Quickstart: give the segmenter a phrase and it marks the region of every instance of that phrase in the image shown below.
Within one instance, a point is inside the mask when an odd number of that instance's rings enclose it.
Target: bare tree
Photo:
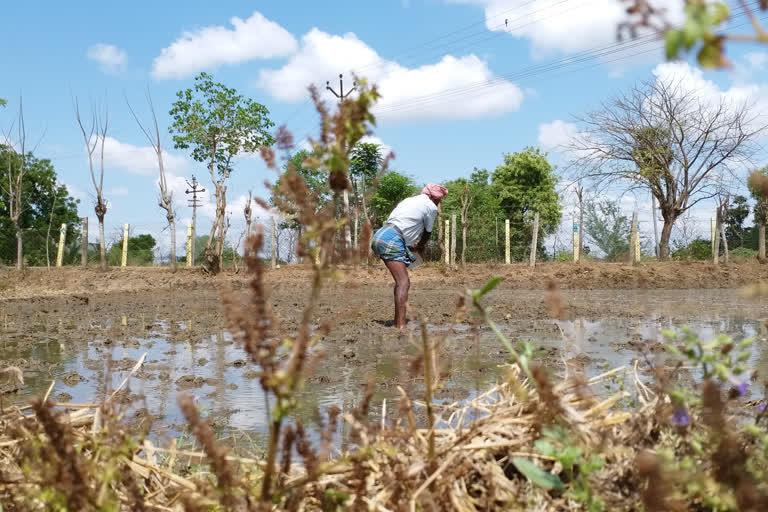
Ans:
[[[569,148],[577,156],[571,166],[579,179],[589,179],[599,186],[611,186],[621,183],[628,189],[648,189],[657,200],[663,221],[659,252],[662,259],[668,258],[670,237],[674,223],[683,213],[698,203],[716,195],[719,178],[750,159],[758,149],[753,140],[766,126],[756,126],[757,115],[752,113],[748,104],[735,104],[724,99],[711,103],[698,92],[686,89],[680,80],[660,80],[642,83],[582,118],[585,128],[571,143]]]
[[[23,201],[23,184],[26,171],[26,130],[23,111],[23,99],[20,95],[19,101],[18,122],[17,130],[18,134],[17,142],[18,152],[14,151],[14,145],[10,138],[14,128],[13,123],[8,133],[4,133],[5,144],[7,148],[8,184],[8,207],[9,217],[15,229],[17,244],[17,257],[16,268],[20,270],[23,268],[23,236],[21,224],[21,214],[24,206]],[[14,162],[15,155],[19,160]]]
[[[673,228],[672,245],[678,249],[681,249],[689,246],[700,234],[699,230],[696,224],[696,220],[693,216],[691,211],[689,210],[679,216]]]
[[[584,230],[583,225],[584,197],[584,188],[580,182],[576,184],[575,191],[578,202],[578,248],[579,262],[583,253],[583,234]]]
[[[105,140],[109,124],[108,107],[104,106],[104,115],[102,119],[99,107],[93,106],[90,124],[87,130],[81,117],[78,101],[75,97],[74,108],[77,122],[83,136],[89,162],[89,167],[97,203],[93,207],[99,223],[100,267],[105,270],[107,266],[107,260],[104,227],[104,220],[107,210],[107,205],[103,197],[104,153]],[[94,160],[98,156],[99,160],[97,169],[95,171]],[[100,145],[100,153],[97,155],[97,149]]]
[[[470,187],[468,183],[465,183],[464,189],[461,198],[461,211],[462,233],[462,253],[461,255],[462,267],[466,267],[467,234],[468,226],[468,211],[474,198],[474,195],[470,193]]]
[[[173,207],[173,196],[168,187],[164,166],[162,143],[159,131],[159,127],[154,107],[149,89],[146,90],[146,98],[151,112],[154,129],[153,135],[142,123],[126,98],[129,110],[155,152],[158,164],[159,179],[158,182],[160,193],[158,204],[166,213],[166,218],[168,222],[170,234],[170,264],[173,271],[177,269],[176,258],[176,240],[175,217]]]

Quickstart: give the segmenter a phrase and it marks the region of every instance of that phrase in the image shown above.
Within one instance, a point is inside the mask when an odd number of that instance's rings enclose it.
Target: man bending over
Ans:
[[[432,183],[425,186],[419,195],[405,199],[396,206],[385,223],[373,236],[371,246],[374,253],[383,260],[395,280],[394,296],[395,310],[394,325],[398,328],[406,328],[406,307],[410,282],[407,270],[415,260],[413,252],[422,253],[431,234],[438,210],[437,206],[447,193],[447,189],[441,185]]]

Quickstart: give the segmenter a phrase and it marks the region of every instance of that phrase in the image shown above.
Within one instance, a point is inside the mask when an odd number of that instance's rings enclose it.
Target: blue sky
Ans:
[[[716,94],[747,91],[758,95],[768,90],[768,48],[732,43],[728,52],[735,65],[731,71],[704,73],[683,63],[665,65],[660,42],[615,44],[616,23],[624,15],[618,0],[398,0],[317,2],[265,1],[186,2],[170,1],[116,3],[34,1],[3,6],[4,29],[0,34],[0,95],[9,99],[9,107],[0,112],[0,126],[7,127],[16,110],[18,93],[23,92],[27,130],[31,141],[43,135],[37,153],[53,161],[61,179],[81,201],[80,210],[96,226],[83,140],[73,114],[72,99],[75,95],[86,112],[93,101],[108,105],[110,113],[105,180],[108,237],[127,221],[136,233],[150,232],[163,239],[164,218],[157,204],[156,172],[149,147],[124,104],[126,95],[146,122],[144,90],[150,88],[163,130],[167,128],[169,108],[176,91],[190,86],[200,70],[266,106],[276,126],[285,122],[298,140],[316,132],[317,119],[305,93],[308,82],[337,84],[337,74],[355,71],[379,83],[383,95],[376,138],[397,153],[393,167],[422,181],[441,181],[467,175],[475,166],[491,170],[501,162],[502,155],[534,144],[550,151],[554,162],[566,161],[556,148],[574,131],[573,118],[636,81],[653,78],[655,72],[673,72]],[[234,239],[242,228],[242,206],[249,189],[264,196],[263,181],[274,177],[257,158],[240,158],[228,190]],[[184,180],[194,173],[208,186],[205,169],[174,148],[166,129],[163,133],[182,235],[190,211],[183,196]],[[213,210],[209,205],[201,214],[199,232],[207,230]],[[665,0],[673,20],[678,19],[680,2]]]

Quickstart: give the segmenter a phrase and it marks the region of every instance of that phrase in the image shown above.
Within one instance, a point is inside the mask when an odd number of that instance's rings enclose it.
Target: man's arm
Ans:
[[[421,238],[417,244],[413,247],[414,250],[419,253],[423,251],[426,245],[426,244],[431,236],[431,232],[425,231],[424,231]]]

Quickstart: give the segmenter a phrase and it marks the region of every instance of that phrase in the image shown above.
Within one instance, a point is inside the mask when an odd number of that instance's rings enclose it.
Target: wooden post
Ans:
[[[193,229],[192,222],[188,222],[187,229],[186,254],[186,266],[191,268],[193,259],[193,246],[192,242],[193,238]]]
[[[276,258],[276,242],[277,244],[276,235],[276,228],[275,221],[274,217],[271,217],[271,246],[272,250],[271,257],[271,264],[272,268],[275,268],[277,263]]]
[[[719,237],[718,233],[721,220],[720,219],[719,208],[714,219],[712,228],[713,246],[712,257],[713,255],[713,262],[716,266],[719,262]]]
[[[640,263],[642,254],[641,253],[641,248],[639,232],[639,227],[637,227],[635,233],[635,244],[634,248],[635,252],[635,261],[636,263]]]
[[[60,231],[59,243],[58,247],[56,264],[57,268],[62,266],[63,258],[63,252],[66,239],[66,228],[67,226],[64,222],[61,226]]]
[[[725,223],[721,221],[720,225],[721,243],[723,244],[724,254],[724,261],[727,265],[729,262],[729,250],[727,238],[726,239]]]
[[[455,214],[451,216],[451,251],[450,262],[451,266],[456,266],[456,253],[457,231],[457,218]]]
[[[509,219],[505,219],[505,264],[511,264],[510,241],[510,223]]]
[[[84,217],[82,220],[81,248],[81,266],[85,267],[87,266],[88,252],[88,217]]]
[[[128,240],[129,234],[129,224],[125,223],[124,226],[123,238],[122,255],[121,266],[126,268],[127,264]]]
[[[715,217],[711,217],[711,253],[713,254],[715,253],[716,227],[716,219]],[[717,261],[715,257],[715,259],[715,264]]]
[[[632,216],[630,236],[628,251],[629,253],[629,264],[636,264],[636,246],[637,228],[638,216],[636,210]]]
[[[450,265],[450,220],[446,218],[445,222],[444,237],[443,242],[444,240],[444,261],[446,265]]]
[[[580,262],[580,247],[579,243],[580,239],[580,231],[581,227],[578,223],[574,217],[573,222],[573,262]]]
[[[532,240],[530,251],[530,267],[535,267],[538,242],[539,218],[539,214],[537,211],[534,216],[534,220]]]

